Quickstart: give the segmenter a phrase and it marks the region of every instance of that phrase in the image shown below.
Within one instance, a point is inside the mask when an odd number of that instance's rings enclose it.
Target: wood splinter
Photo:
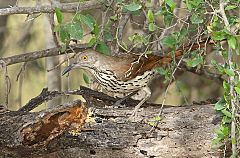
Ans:
[[[83,103],[78,100],[72,103],[77,105],[73,107],[64,108],[59,110],[48,112],[49,110],[41,112],[38,116],[37,115],[36,121],[28,123],[21,129],[22,139],[22,143],[25,145],[31,146],[40,145],[44,145],[67,130],[75,130],[80,131],[85,122],[87,115],[87,113],[83,104]]]

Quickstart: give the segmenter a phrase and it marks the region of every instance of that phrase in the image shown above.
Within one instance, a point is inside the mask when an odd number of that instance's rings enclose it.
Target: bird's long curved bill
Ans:
[[[70,71],[74,68],[76,64],[74,63],[72,64],[71,64],[63,70],[62,75],[62,76],[69,72]]]

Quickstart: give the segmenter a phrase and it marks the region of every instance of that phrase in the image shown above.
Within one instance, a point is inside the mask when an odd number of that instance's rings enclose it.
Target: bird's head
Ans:
[[[98,59],[99,53],[96,52],[92,50],[88,50],[84,52],[81,52],[76,55],[75,62],[71,64],[63,70],[62,75],[64,75],[73,69],[78,68],[86,69],[90,69],[96,66]]]

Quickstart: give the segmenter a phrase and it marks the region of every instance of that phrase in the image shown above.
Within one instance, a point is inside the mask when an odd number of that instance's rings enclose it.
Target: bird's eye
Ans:
[[[85,55],[85,56],[80,57],[83,59],[81,60],[85,60],[85,62],[88,58],[89,57]]]

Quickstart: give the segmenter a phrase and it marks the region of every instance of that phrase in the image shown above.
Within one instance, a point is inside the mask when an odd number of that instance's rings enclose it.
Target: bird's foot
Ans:
[[[122,98],[118,100],[113,104],[113,107],[119,108],[123,108],[127,106],[125,104],[121,104],[123,103],[125,99],[123,98]]]
[[[134,109],[131,115],[127,120],[127,122],[133,122],[136,118],[137,110],[139,109]]]
[[[112,105],[115,107],[120,107],[121,108],[126,107],[126,105],[122,103],[124,102],[124,101],[130,98],[138,92],[136,91],[134,92],[133,92],[129,94],[126,96],[125,96],[117,101]]]

